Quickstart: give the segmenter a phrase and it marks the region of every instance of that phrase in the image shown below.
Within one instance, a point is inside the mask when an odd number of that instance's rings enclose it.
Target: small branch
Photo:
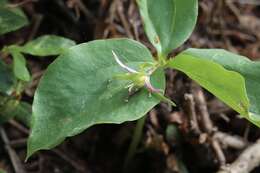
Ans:
[[[25,138],[23,138],[19,139],[10,141],[10,143],[9,143],[12,148],[22,147],[26,147],[27,141],[29,139]]]
[[[27,135],[29,135],[29,133],[30,133],[28,129],[13,119],[9,120],[8,123],[12,125],[12,126],[16,128],[20,131]]]
[[[83,13],[87,19],[92,20],[97,20],[95,18],[89,10],[84,4],[81,0],[75,0],[75,3],[77,3],[79,8]]]
[[[248,121],[244,132],[243,138],[244,136],[244,140],[248,140],[248,138],[250,131],[251,123],[249,122]]]
[[[44,16],[41,14],[35,14],[33,17],[33,24],[32,29],[27,40],[28,41],[32,40],[35,36],[42,22]]]
[[[218,159],[220,165],[224,165],[226,163],[226,159],[222,149],[219,142],[217,140],[213,139],[212,139],[211,143],[214,150]]]
[[[210,136],[214,135],[215,132],[216,134],[217,129],[215,128],[213,123],[211,119],[210,120],[210,115],[208,111],[206,100],[203,92],[200,86],[193,84],[192,92],[193,92],[195,102],[197,107],[198,115],[200,115],[202,123],[201,125],[202,125],[205,132]],[[215,152],[216,156],[217,157],[220,164],[220,165],[224,165],[226,161],[226,159],[224,153],[222,149],[219,141],[213,138],[210,139],[212,147]]]
[[[202,90],[199,86],[195,85],[194,84],[193,91],[194,99],[196,103],[199,115],[201,116],[202,122],[203,127],[205,131],[209,134],[211,134],[213,132],[214,128],[213,124],[210,118],[209,112],[208,112],[206,100],[204,94]]]
[[[249,173],[253,170],[260,165],[260,141],[259,139],[256,143],[250,146],[242,152],[242,154],[231,164],[223,167],[216,173]]]
[[[19,158],[14,149],[10,146],[10,142],[4,129],[2,128],[4,127],[0,127],[0,134],[3,141],[5,145],[5,148],[9,156],[11,161],[14,168],[15,173],[26,173],[20,159]]]
[[[39,0],[24,0],[24,1],[14,4],[8,4],[7,6],[10,8],[14,8],[22,6],[29,3],[37,2]]]
[[[134,37],[132,33],[128,22],[127,21],[126,17],[124,13],[123,5],[121,1],[118,1],[118,5],[117,3],[118,7],[117,10],[119,17],[122,22],[123,25],[126,32],[126,34],[128,37],[133,39]]]
[[[61,151],[57,149],[52,149],[54,150],[50,150],[56,154],[71,165],[73,168],[80,172],[89,173],[90,171],[85,167],[81,165],[80,164],[69,157]]]
[[[230,147],[236,149],[241,149],[245,148],[248,144],[244,139],[239,136],[233,136],[226,133],[220,132],[216,132],[213,137],[213,138],[217,140],[221,143],[223,147]]]
[[[194,98],[192,94],[185,94],[184,98],[185,98],[186,105],[186,109],[185,110],[189,117],[189,121],[191,129],[192,131],[193,129],[193,132],[197,135],[201,134],[201,131],[199,127],[195,108],[195,103]]]

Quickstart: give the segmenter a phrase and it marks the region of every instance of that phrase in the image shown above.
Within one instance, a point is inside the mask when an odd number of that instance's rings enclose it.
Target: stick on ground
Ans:
[[[0,134],[3,141],[5,145],[5,147],[12,163],[15,173],[25,173],[25,171],[20,159],[13,148],[10,146],[10,142],[5,131],[3,127],[0,127]]]
[[[240,156],[231,164],[225,166],[220,169],[217,173],[249,173],[253,170],[260,165],[260,141],[259,139],[256,143],[250,146],[242,152]]]

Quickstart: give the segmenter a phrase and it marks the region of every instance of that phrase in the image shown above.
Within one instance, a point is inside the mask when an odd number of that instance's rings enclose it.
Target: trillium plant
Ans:
[[[142,125],[144,117],[153,107],[162,101],[175,105],[172,101],[164,96],[165,86],[165,78],[164,69],[169,68],[179,70],[187,75],[247,119],[255,124],[260,126],[260,94],[260,76],[260,66],[259,62],[253,62],[246,58],[220,49],[188,49],[173,57],[167,57],[170,52],[184,43],[192,33],[196,23],[198,12],[198,0],[137,0],[145,31],[150,41],[157,51],[157,56],[153,57],[149,50],[142,43],[126,38],[102,40],[97,40],[73,46],[62,53],[48,68],[41,80],[34,96],[33,109],[31,125],[31,132],[28,143],[28,157],[38,150],[49,149],[58,145],[67,137],[73,136],[96,124],[113,123],[117,124],[129,121],[139,120],[137,127]],[[132,149],[136,146],[137,136],[133,142]]]
[[[39,84],[34,97],[32,112],[31,133],[28,142],[28,148],[27,159],[38,150],[50,149],[61,143],[65,138],[73,136],[96,124],[113,123],[117,124],[125,122],[138,120],[135,136],[130,147],[130,154],[136,146],[145,115],[155,106],[163,101],[175,106],[174,102],[164,96],[165,86],[165,75],[164,70],[168,68],[177,70],[184,73],[255,125],[260,126],[260,62],[251,62],[248,58],[220,49],[188,49],[173,57],[169,57],[169,53],[183,44],[190,36],[196,24],[198,13],[198,0],[137,0],[147,37],[158,53],[154,58],[150,51],[141,43],[128,38],[97,40],[77,45],[70,44],[62,52],[58,52],[52,55],[60,55],[47,69]],[[35,56],[45,56],[40,54],[41,47],[28,43],[27,48],[14,46],[4,49],[14,54],[19,52],[32,54],[32,49],[38,52]],[[54,50],[50,48],[50,52]]]

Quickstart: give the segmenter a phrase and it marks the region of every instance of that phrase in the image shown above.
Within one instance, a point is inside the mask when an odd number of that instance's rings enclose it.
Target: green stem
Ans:
[[[15,85],[15,89],[16,95],[18,98],[20,97],[22,92],[23,92],[25,85],[24,87],[24,82],[18,79],[17,80],[17,81]]]
[[[136,152],[138,145],[139,144],[142,137],[142,134],[146,118],[146,116],[143,117],[137,121],[136,127],[135,128],[132,140],[129,148],[128,151],[124,165],[124,169],[126,170],[126,169],[133,158]]]
[[[158,57],[158,59],[160,66],[165,66],[165,65],[167,62],[167,56],[166,56],[163,54],[159,54]]]

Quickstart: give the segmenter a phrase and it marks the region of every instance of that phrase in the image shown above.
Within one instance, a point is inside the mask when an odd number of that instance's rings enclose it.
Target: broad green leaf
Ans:
[[[142,18],[144,22],[144,27],[147,35],[150,41],[155,47],[157,50],[159,55],[165,56],[174,49],[178,47],[186,41],[192,32],[196,23],[198,12],[198,4],[197,0],[138,0],[140,11]]]
[[[11,8],[7,6],[7,1],[2,0],[1,2],[0,0],[0,35],[13,31],[14,31],[23,27],[28,24],[28,20],[24,13],[18,8]]]
[[[30,79],[30,74],[26,66],[26,61],[25,57],[19,52],[17,51],[13,51],[11,52],[13,59],[13,71],[15,76],[19,79],[23,81],[29,81]]]
[[[244,78],[238,73],[233,71],[226,70],[225,68],[218,64],[214,62],[207,60],[203,59],[199,59],[188,54],[185,52],[180,54],[174,59],[170,60],[169,67],[174,68],[183,72],[189,76],[189,77],[197,82],[206,89],[212,93],[232,108],[241,114],[241,115],[248,116],[249,101],[247,97]]]
[[[9,93],[12,89],[15,83],[15,79],[10,68],[0,59],[0,92],[7,93]]]
[[[153,58],[148,49],[141,44],[132,40],[126,39],[113,39],[111,40],[99,40],[75,46],[71,48],[55,60],[48,68],[41,80],[35,94],[33,106],[32,131],[28,143],[28,150],[27,157],[31,156],[35,151],[43,149],[49,149],[59,144],[67,137],[73,136],[81,132],[87,128],[95,124],[110,123],[121,123],[136,120],[142,117],[161,100],[149,94],[147,90],[143,88],[130,96],[127,89],[125,88],[128,82],[124,80],[116,80],[115,75],[125,73],[125,72],[116,62],[112,54],[112,49],[120,57],[123,62],[132,68],[137,69],[140,64],[154,62]],[[158,70],[152,76],[151,81],[154,87],[164,90],[165,84],[164,74],[162,70]],[[115,82],[118,86],[113,87]]]
[[[20,47],[20,51],[24,53],[30,54],[36,56],[45,56],[58,55],[60,54],[69,48],[75,45],[75,42],[69,39],[62,37],[54,35],[46,35],[39,37],[36,39],[31,41],[24,45],[25,46]]]
[[[226,69],[235,71],[239,73],[245,78],[246,88],[247,94],[250,102],[250,106],[249,111],[250,111],[248,119],[253,123],[259,127],[260,127],[260,72],[260,62],[258,61],[256,62],[252,61],[245,57],[220,49],[188,49],[185,53],[197,58],[198,59],[205,59],[210,60],[216,63],[218,63],[225,67]]]

